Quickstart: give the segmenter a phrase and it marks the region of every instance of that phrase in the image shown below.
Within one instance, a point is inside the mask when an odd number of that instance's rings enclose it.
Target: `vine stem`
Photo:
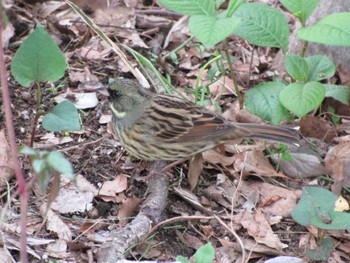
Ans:
[[[18,185],[18,191],[20,195],[20,202],[21,216],[20,220],[21,232],[21,240],[20,261],[23,263],[28,263],[27,250],[27,220],[28,198],[28,192],[26,188],[26,183],[19,159],[19,155],[17,150],[16,139],[13,124],[13,117],[11,107],[11,102],[9,89],[7,79],[7,74],[5,62],[4,57],[4,52],[2,40],[3,28],[3,7],[0,3],[0,77],[2,89],[2,94],[4,102],[5,113],[6,127],[13,160],[14,162],[15,172]]]

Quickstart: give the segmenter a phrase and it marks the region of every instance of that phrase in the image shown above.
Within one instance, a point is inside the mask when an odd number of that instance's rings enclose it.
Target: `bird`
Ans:
[[[122,145],[132,156],[145,161],[174,161],[189,158],[223,143],[238,139],[248,138],[274,141],[289,145],[298,145],[298,137],[294,129],[263,124],[241,123],[230,121],[202,106],[175,96],[157,94],[145,89],[134,79],[116,79],[108,86],[109,100],[109,105],[112,115],[112,120],[111,124],[113,132],[117,135]]]

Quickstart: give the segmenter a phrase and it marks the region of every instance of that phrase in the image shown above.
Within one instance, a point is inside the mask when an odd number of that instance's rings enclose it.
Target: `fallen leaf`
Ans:
[[[43,204],[40,208],[40,212],[43,218],[46,218],[46,229],[55,233],[56,233],[59,238],[60,239],[68,241],[71,241],[73,235],[70,229],[55,212],[52,211],[52,209],[47,210],[47,204]]]
[[[272,166],[268,160],[264,155],[262,151],[250,151],[252,152],[247,152],[235,154],[233,157],[234,161],[234,169],[239,172],[239,171],[243,171],[243,174],[248,175],[252,173],[254,173],[258,175],[259,176],[274,176],[287,177],[281,173],[275,171],[274,167]]]
[[[333,192],[339,194],[341,190],[342,186],[350,186],[350,143],[342,143],[335,146],[329,150],[325,159],[325,165],[327,170],[336,182],[332,187]]]
[[[12,177],[13,177],[15,173],[15,169],[13,160],[11,156],[11,150],[6,138],[4,129],[3,128],[0,132],[0,188],[1,188],[6,185],[6,182],[9,182]]]
[[[88,181],[81,175],[77,175],[76,182],[71,182],[65,177],[61,178],[60,190],[56,198],[50,208],[63,214],[90,211],[93,207],[92,203],[94,196],[96,196],[98,192],[94,185],[93,185]]]
[[[98,103],[96,92],[82,93],[68,92],[55,96],[54,100],[58,103],[70,98],[74,98],[72,102],[75,106],[78,109],[82,109],[95,108]]]
[[[293,160],[284,160],[281,154],[273,154],[271,157],[272,162],[276,165],[282,170],[284,174],[294,178],[306,178],[321,175],[325,173],[325,169],[322,162],[320,158],[318,158],[315,154],[303,153],[295,153],[291,152],[289,153]]]
[[[197,185],[199,178],[200,175],[203,170],[203,157],[201,153],[199,153],[190,159],[189,163],[188,176],[187,174],[189,185],[190,183],[190,190],[192,191]]]
[[[127,178],[126,176],[120,174],[115,179],[111,181],[104,181],[98,193],[98,197],[106,201],[106,197],[108,201],[110,201],[117,202],[116,198],[117,194],[122,192],[126,190],[128,185]]]
[[[300,130],[303,135],[307,137],[310,137],[317,138],[326,142],[331,142],[337,135],[335,127],[333,126],[331,122],[321,118],[319,118],[312,116],[306,116],[301,119],[300,126]]]
[[[256,182],[250,183],[243,181],[242,184],[242,191],[245,196],[249,195],[253,191],[258,191],[260,199],[259,203],[263,203],[268,200],[272,197],[278,197],[278,199],[270,203],[262,208],[265,213],[270,216],[278,216],[289,217],[291,214],[291,212],[296,206],[297,201],[300,196],[295,192],[287,189],[270,184],[262,182]]]
[[[269,224],[261,210],[257,209],[255,213],[250,213],[245,211],[241,217],[240,223],[248,232],[248,234],[254,238],[254,240],[261,244],[264,244],[279,251],[282,251],[282,249],[288,247],[288,245],[282,243],[276,234],[272,230]]]

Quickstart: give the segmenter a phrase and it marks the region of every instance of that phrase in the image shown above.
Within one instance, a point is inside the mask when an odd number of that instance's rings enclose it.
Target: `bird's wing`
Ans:
[[[215,139],[219,140],[227,133],[235,131],[235,126],[233,123],[225,121],[225,119],[206,109],[191,102],[181,100],[179,98],[166,95],[158,95],[160,96],[155,96],[150,108],[145,113],[145,118],[149,119],[148,128],[148,132],[144,135],[147,139],[147,134],[150,136],[159,138],[159,143],[166,142],[188,142],[207,139],[211,141]]]

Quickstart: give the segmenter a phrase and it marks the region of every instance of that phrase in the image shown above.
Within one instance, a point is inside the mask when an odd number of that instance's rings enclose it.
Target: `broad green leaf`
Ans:
[[[262,46],[277,47],[286,50],[288,45],[289,30],[288,23],[283,14],[271,7],[267,5],[259,3],[245,3],[240,6],[233,15],[241,18],[242,20],[239,25],[235,33],[235,34],[251,43],[255,45]]]
[[[341,85],[323,84],[324,87],[326,92],[325,95],[325,97],[332,97],[332,98],[341,102],[346,105],[348,105],[350,97],[350,88],[347,86]]]
[[[236,17],[224,18],[220,18],[216,16],[210,17],[202,15],[191,16],[189,22],[189,28],[193,35],[200,40],[207,49],[209,49],[233,33],[237,28],[240,22],[240,19]]]
[[[54,41],[41,25],[37,25],[36,29],[26,38],[14,56],[11,66],[11,70],[14,77],[20,84],[28,88],[32,82],[49,81],[53,82],[56,81],[62,77],[66,68],[66,62],[64,56]]]
[[[160,3],[165,7],[178,13],[191,16],[193,15],[197,15],[214,16],[215,14],[215,2],[212,0],[159,0]]]
[[[227,10],[227,14],[226,15],[227,17],[231,17],[234,12],[236,11],[239,6],[245,2],[245,0],[230,0]]]
[[[334,211],[335,203],[338,198],[335,194],[329,191],[322,188],[316,187],[304,187],[303,189],[301,198],[296,208],[292,212],[292,216],[295,221],[304,226],[312,225],[324,229],[350,229],[350,213],[340,212]]]
[[[212,263],[215,258],[215,252],[214,248],[210,242],[205,245],[201,247],[196,251],[195,256],[196,262],[205,263]]]
[[[293,83],[289,85],[280,92],[280,100],[283,106],[299,117],[302,117],[319,106],[323,100],[325,96],[325,89],[321,83],[317,82],[309,82],[305,84],[299,83]]]
[[[37,156],[38,154],[38,150],[36,150],[32,148],[27,146],[23,146],[22,148],[21,146],[20,153],[30,156]]]
[[[47,157],[47,161],[48,165],[56,171],[64,175],[70,179],[72,180],[74,179],[74,175],[72,166],[70,162],[64,157],[62,153],[55,151],[53,151],[49,153]]]
[[[46,165],[47,165],[46,161],[43,159],[42,159],[37,158],[32,161],[32,166],[34,171],[39,174],[43,172],[47,167]]]
[[[325,261],[327,262],[330,256],[330,255],[334,248],[334,246],[332,238],[328,237],[327,237],[322,240],[321,246],[315,249],[310,249],[306,251],[306,255],[308,259],[310,259],[314,261]]]
[[[79,115],[73,103],[65,99],[64,101],[54,107],[48,114],[44,116],[42,123],[44,129],[51,131],[62,131],[66,130],[73,131],[77,131],[81,130],[80,124]]]
[[[280,1],[294,16],[298,17],[300,21],[304,24],[314,10],[318,5],[320,1],[321,0],[280,0]]]
[[[282,82],[267,82],[266,83],[262,83],[249,90],[246,94],[245,99],[245,106],[249,112],[258,116],[263,119],[268,121],[275,125],[279,124],[282,120],[289,119],[290,115],[280,102],[279,98],[279,94],[285,86]]]
[[[335,73],[336,68],[334,64],[327,56],[321,55],[317,55],[315,56],[305,57],[305,60],[308,65],[309,73],[308,77],[308,81],[318,81],[332,77]]]
[[[308,65],[304,58],[299,56],[293,55],[289,55],[285,56],[285,68],[288,74],[295,80],[307,81],[308,80],[309,70]]]
[[[301,28],[297,31],[297,35],[300,39],[308,41],[313,42],[329,45],[338,46],[350,46],[350,12],[344,12],[342,13],[334,13],[325,17],[315,24],[313,26]]]
[[[181,263],[190,263],[190,260],[187,258],[183,256],[178,256],[176,257],[176,261],[177,261]]]

